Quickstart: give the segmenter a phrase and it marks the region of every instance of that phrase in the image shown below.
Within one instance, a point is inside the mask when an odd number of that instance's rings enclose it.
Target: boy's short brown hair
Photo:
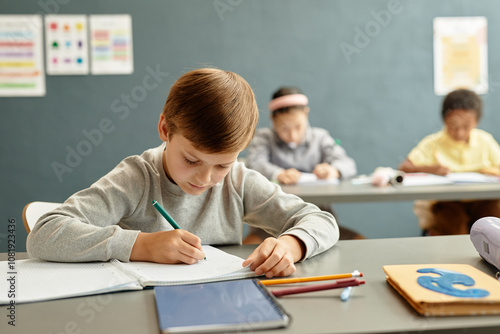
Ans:
[[[466,89],[458,89],[451,92],[447,95],[443,101],[442,110],[442,119],[444,120],[449,113],[454,110],[465,110],[470,111],[475,113],[478,121],[481,117],[482,113],[482,101],[480,97],[474,92],[470,90]]]
[[[198,150],[210,153],[230,153],[242,150],[248,146],[255,132],[259,114],[253,91],[249,85],[242,77],[235,73],[213,68],[203,68],[188,72],[179,78],[172,87],[166,101],[163,111],[170,136],[179,133],[191,142]]]

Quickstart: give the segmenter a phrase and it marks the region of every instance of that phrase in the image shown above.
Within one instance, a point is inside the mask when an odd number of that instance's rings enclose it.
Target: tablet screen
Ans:
[[[155,286],[155,295],[160,328],[163,333],[204,332],[237,331],[250,331],[256,329],[284,327],[289,324],[290,318],[271,294],[255,279],[226,281],[186,285],[166,286]]]

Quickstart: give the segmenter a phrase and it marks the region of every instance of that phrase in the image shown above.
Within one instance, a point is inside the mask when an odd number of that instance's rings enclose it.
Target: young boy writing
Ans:
[[[476,172],[496,175],[500,175],[500,147],[493,137],[488,133],[476,128],[482,113],[482,102],[479,96],[470,90],[461,89],[450,92],[445,98],[442,107],[442,118],[444,122],[444,128],[440,131],[424,138],[409,154],[406,160],[400,164],[399,169],[407,173],[422,172],[440,175],[445,175],[451,172]],[[471,225],[478,219],[485,216],[493,216],[500,217],[500,200],[476,200],[474,201],[416,201],[414,210],[419,220],[420,227],[431,235],[462,234],[469,233]]]
[[[314,173],[318,179],[331,179],[348,178],[353,176],[357,173],[355,161],[347,155],[344,149],[339,145],[335,141],[325,129],[310,126],[308,119],[309,114],[308,99],[298,87],[281,87],[273,95],[268,107],[271,113],[272,128],[265,128],[257,130],[255,136],[250,145],[246,163],[249,168],[257,170],[269,179],[284,184],[296,184],[303,172]],[[260,243],[268,234],[255,228],[251,228],[243,243]],[[347,239],[363,238],[355,232],[341,227],[341,236]],[[325,206],[323,210],[332,211],[331,206]]]
[[[172,86],[158,124],[159,136],[164,143],[160,146],[146,151],[141,155],[128,157],[110,172],[88,188],[73,195],[60,207],[41,217],[27,238],[27,250],[31,256],[53,261],[105,261],[114,258],[124,261],[147,261],[163,263],[184,263],[191,264],[203,259],[202,244],[216,245],[241,243],[242,221],[258,227],[264,227],[275,236],[259,246],[243,263],[259,275],[264,273],[267,277],[291,275],[295,270],[294,263],[322,252],[331,247],[338,239],[338,228],[334,218],[316,207],[285,193],[258,173],[248,169],[236,161],[238,155],[249,143],[255,131],[258,118],[258,111],[253,93],[247,82],[235,73],[214,69],[200,69],[186,73]],[[157,200],[183,228],[174,230],[152,205],[152,200]]]

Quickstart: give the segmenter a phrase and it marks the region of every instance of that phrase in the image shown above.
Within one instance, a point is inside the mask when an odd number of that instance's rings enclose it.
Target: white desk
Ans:
[[[299,196],[305,201],[313,203],[318,205],[323,204],[357,202],[398,201],[411,201],[419,199],[450,200],[481,199],[491,199],[500,198],[500,183],[455,184],[426,186],[399,186],[375,187],[367,184],[361,185],[353,185],[348,181],[344,181],[337,185],[322,185],[318,186],[310,185],[305,185],[281,186],[285,192]]]
[[[355,288],[347,303],[339,300],[340,289],[284,297],[279,300],[294,319],[287,329],[264,331],[255,331],[256,334],[303,333],[468,333],[500,333],[500,316],[439,317],[421,317],[386,283],[382,265],[391,264],[464,263],[470,264],[493,276],[495,271],[479,258],[468,236],[446,236],[342,241],[326,252],[297,265],[296,277],[351,272],[355,269],[362,271],[367,284]],[[0,322],[0,333],[159,333],[153,289],[145,290],[17,305],[17,324],[15,328],[8,326],[5,307]],[[220,247],[225,251],[244,257],[250,253],[253,245]],[[1,253],[0,260],[6,260],[6,253]],[[27,256],[19,252],[17,259]]]

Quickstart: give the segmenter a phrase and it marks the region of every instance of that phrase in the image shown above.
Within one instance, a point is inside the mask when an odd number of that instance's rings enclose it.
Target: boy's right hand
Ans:
[[[293,168],[282,171],[277,177],[277,181],[282,184],[288,185],[289,184],[296,184],[300,178],[301,172],[296,169]]]
[[[197,236],[185,230],[179,229],[175,230],[150,233],[140,232],[133,246],[130,257],[130,261],[143,261],[170,264],[180,263],[193,264],[206,258],[202,250],[201,241]]]

